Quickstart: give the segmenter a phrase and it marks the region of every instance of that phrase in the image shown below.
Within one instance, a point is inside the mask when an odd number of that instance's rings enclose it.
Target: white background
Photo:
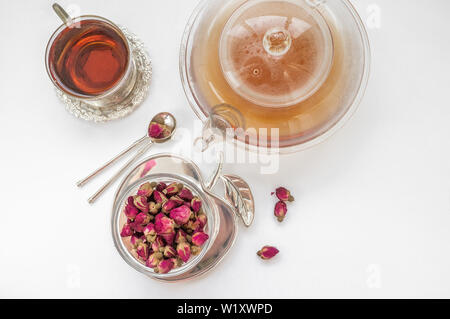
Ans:
[[[115,251],[110,232],[110,211],[114,190],[110,190],[95,206],[89,206],[85,200],[104,180],[97,180],[82,191],[74,186],[75,181],[144,133],[146,124],[154,113],[164,110],[174,112],[182,127],[192,127],[195,116],[188,106],[179,80],[178,65],[179,46],[185,23],[199,0],[131,1],[60,1],[63,6],[77,4],[83,14],[99,14],[128,27],[147,44],[154,66],[154,75],[149,97],[139,109],[127,118],[107,124],[88,123],[70,116],[57,99],[44,67],[44,51],[48,39],[59,23],[51,8],[51,1],[12,1],[0,0],[0,139],[1,143],[0,188],[0,297],[125,297],[146,298],[267,297],[450,297],[450,131],[449,86],[450,62],[449,21],[450,2],[445,0],[370,0],[354,0],[355,5],[363,20],[368,23],[373,55],[372,71],[367,93],[359,109],[349,123],[328,141],[306,152],[282,157],[280,171],[275,175],[260,175],[258,165],[227,165],[226,170],[243,176],[252,187],[257,203],[256,219],[251,228],[246,229],[241,225],[236,243],[230,253],[214,271],[199,279],[181,284],[161,284],[145,277],[128,266]],[[269,194],[279,184],[289,187],[298,200],[289,207],[288,217],[282,225],[275,221],[272,212],[275,201]],[[282,251],[275,259],[263,263],[254,253],[264,244],[274,244]],[[380,8],[379,26],[368,18]],[[171,150],[168,145],[151,151]]]

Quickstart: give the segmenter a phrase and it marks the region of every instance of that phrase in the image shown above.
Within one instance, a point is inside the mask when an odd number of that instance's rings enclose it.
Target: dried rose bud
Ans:
[[[149,197],[152,195],[153,189],[150,183],[148,182],[139,187],[137,194],[138,196],[142,196]]]
[[[190,201],[189,202],[193,199],[193,195],[191,191],[187,188],[185,187],[183,188],[182,188],[178,194],[179,197],[186,201]]]
[[[277,248],[270,246],[264,246],[261,250],[257,252],[257,255],[266,260],[272,258],[279,253],[279,250]]]
[[[183,205],[189,207],[187,208],[191,208],[191,203],[186,201],[183,203]]]
[[[135,222],[136,224],[145,225],[149,223],[150,221],[150,216],[148,214],[144,213],[139,213],[136,217]]]
[[[202,228],[202,230],[207,223],[207,218],[206,214],[198,214],[197,216],[197,220],[196,220],[199,224],[200,228]]]
[[[125,224],[122,229],[121,232],[121,237],[128,237],[132,235],[133,235],[133,230],[132,232],[131,225],[129,224]]]
[[[176,250],[171,246],[167,245],[169,246],[165,246],[164,251],[164,256],[168,258],[171,258],[176,256],[177,254]]]
[[[198,197],[194,197],[191,202],[191,206],[192,210],[196,213],[199,212],[202,206],[202,202]]]
[[[129,196],[127,199],[127,203],[132,206],[134,206],[134,196]]]
[[[173,220],[162,213],[160,213],[156,216],[155,221],[155,228],[157,233],[160,233],[164,232],[169,229],[170,230],[174,230],[174,222]]]
[[[149,251],[148,246],[144,243],[140,243],[137,245],[136,252],[137,254],[141,259],[146,260],[147,260]]]
[[[201,247],[195,246],[196,245],[192,246],[191,247],[191,254],[195,256],[199,254],[201,251],[202,250]]]
[[[147,213],[149,209],[148,202],[147,203],[147,198],[144,196],[136,196],[134,200],[134,205],[140,210],[145,213]]]
[[[169,200],[163,204],[162,207],[162,211],[166,213],[172,210],[173,209],[178,206],[176,202],[172,200]]]
[[[152,268],[153,268],[157,267],[160,262],[162,258],[162,257],[161,253],[157,253],[153,252],[149,257],[146,262],[146,266]]]
[[[163,126],[160,124],[155,122],[151,122],[150,125],[149,129],[148,134],[151,138],[159,138],[161,135],[163,131]]]
[[[143,231],[144,234],[148,242],[154,242],[156,238],[156,232],[155,227],[153,223],[150,223],[146,225]]]
[[[198,231],[200,232],[195,232],[192,236],[192,243],[197,246],[201,246],[207,241],[209,237],[206,233],[202,232]]]
[[[132,235],[134,236],[131,236],[130,242],[133,247],[133,248],[137,248],[138,245],[142,243],[143,243],[143,238],[141,237],[137,237],[136,235]]]
[[[149,209],[149,213],[150,213],[154,215],[158,213],[159,211],[159,209],[156,203],[154,202],[149,202],[148,205]]]
[[[166,196],[162,193],[158,191],[154,191],[153,193],[153,197],[157,204],[158,203],[163,204],[163,203],[167,201],[167,200]]]
[[[294,197],[292,197],[290,193],[287,189],[283,187],[280,187],[276,189],[276,196],[277,196],[279,200],[283,201],[287,201],[291,202],[294,201]]]
[[[186,242],[182,242],[177,245],[177,251],[179,258],[185,262],[186,262],[189,260],[190,256],[190,245]]]
[[[176,257],[177,258],[171,258],[171,259],[174,263],[174,268],[178,268],[178,267],[182,266],[183,262],[180,258]]]
[[[176,203],[176,207],[183,205],[184,203],[183,199],[182,199],[176,195],[169,198],[171,199],[168,200],[174,201]]]
[[[162,238],[163,237],[157,236],[155,240],[152,244],[151,247],[154,252],[163,251],[164,251],[165,244]]]
[[[167,184],[166,184],[162,182],[161,182],[156,186],[156,190],[160,192],[162,192],[166,187],[167,189]]]
[[[197,220],[194,221],[190,220],[186,225],[188,229],[192,231],[191,233],[194,232],[203,231],[203,227],[199,221]]]
[[[159,214],[158,214],[155,220],[155,228],[158,234],[159,235],[164,238],[167,244],[171,245],[175,236],[175,221],[170,218],[169,218],[162,213],[161,213]]]
[[[282,201],[278,201],[275,206],[274,210],[274,214],[277,218],[279,222],[282,222],[284,219],[287,213],[287,207],[286,203]]]
[[[183,205],[183,206],[178,207],[171,210],[170,212],[170,216],[178,225],[182,225],[186,224],[189,220],[191,214],[191,210],[186,206]]]
[[[165,259],[160,262],[157,267],[157,272],[161,274],[163,274],[167,273],[174,268],[174,264],[173,260],[169,259]]]
[[[178,184],[176,182],[172,182],[174,183],[169,184],[165,190],[164,189],[163,193],[169,196],[172,196],[177,194],[179,190],[178,188]]]
[[[127,218],[134,220],[137,215],[139,214],[139,210],[134,205],[127,204],[124,209],[124,213]]]
[[[175,243],[185,242],[187,239],[186,237],[187,235],[183,230],[179,229],[176,234],[175,239]]]
[[[134,222],[130,224],[131,229],[136,232],[143,233],[145,226],[136,222]]]

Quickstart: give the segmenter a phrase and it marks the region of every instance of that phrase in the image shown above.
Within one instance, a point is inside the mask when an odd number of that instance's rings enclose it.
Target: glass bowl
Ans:
[[[234,242],[237,232],[237,218],[231,206],[225,201],[214,194],[205,186],[199,169],[192,161],[173,154],[157,154],[146,159],[137,165],[123,180],[115,196],[112,214],[112,232],[114,243],[119,253],[128,264],[138,271],[150,277],[161,281],[172,282],[188,279],[198,276],[213,268],[226,254]],[[137,193],[137,190],[144,182],[169,182],[183,183],[196,195],[202,200],[202,209],[209,219],[204,231],[209,235],[209,239],[205,242],[199,255],[191,257],[188,262],[166,274],[157,273],[135,257],[131,249],[130,239],[121,237],[120,232],[127,219],[123,212],[127,198]]]
[[[303,150],[322,141],[331,135],[351,117],[363,97],[369,76],[370,52],[368,37],[362,21],[354,8],[348,0],[211,0],[202,0],[194,11],[187,24],[180,48],[180,73],[182,82],[188,101],[198,118],[205,122],[216,105],[230,105],[243,117],[244,129],[253,134],[257,134],[258,138],[240,139],[235,137],[234,141],[237,145],[256,152],[261,148],[282,153],[290,153]],[[229,32],[228,21],[233,21],[235,13],[251,2],[262,3],[271,1],[281,6],[287,3],[308,6],[312,16],[324,21],[333,40],[327,44],[332,46],[329,51],[332,55],[332,64],[325,80],[298,103],[290,105],[267,105],[244,98],[246,94],[234,89],[225,75],[221,55],[221,44],[225,36],[222,32]]]

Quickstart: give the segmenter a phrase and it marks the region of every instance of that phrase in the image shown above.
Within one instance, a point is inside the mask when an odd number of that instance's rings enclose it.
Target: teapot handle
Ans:
[[[240,217],[245,226],[249,227],[252,223],[254,218],[255,208],[253,195],[249,186],[240,176],[223,174],[223,169],[224,155],[222,150],[218,154],[219,158],[218,165],[215,172],[210,179],[206,186],[211,191],[220,179],[224,183],[225,198],[231,206],[236,215]]]

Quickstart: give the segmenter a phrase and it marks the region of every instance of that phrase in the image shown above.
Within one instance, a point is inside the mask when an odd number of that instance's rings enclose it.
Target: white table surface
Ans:
[[[114,191],[110,191],[95,206],[89,206],[85,200],[103,180],[97,180],[82,191],[74,186],[75,181],[143,133],[147,122],[156,111],[168,110],[176,114],[181,127],[192,129],[195,118],[185,99],[178,73],[178,50],[185,23],[198,0],[134,1],[60,1],[63,6],[79,7],[84,14],[99,14],[127,27],[145,41],[154,64],[154,75],[149,97],[139,109],[127,118],[107,124],[94,124],[79,120],[68,114],[57,98],[44,68],[44,53],[47,40],[59,23],[51,8],[51,1],[4,1],[0,2],[0,130],[1,148],[0,297],[36,297],[191,298],[370,297],[450,297],[450,124],[449,92],[450,44],[448,39],[450,2],[445,0],[355,0],[354,4],[367,24],[373,52],[372,72],[366,95],[358,111],[346,126],[325,143],[302,153],[282,157],[278,174],[262,176],[257,164],[227,165],[226,170],[243,176],[252,187],[257,203],[256,219],[250,229],[240,226],[238,238],[231,252],[214,271],[197,280],[178,284],[164,284],[148,279],[128,266],[115,251],[110,232],[110,210]],[[275,201],[269,194],[278,184],[289,187],[298,200],[289,207],[288,217],[282,225],[275,221],[272,212]],[[254,255],[263,244],[274,244],[282,251],[273,261],[263,262]],[[175,142],[150,152],[172,151]]]

